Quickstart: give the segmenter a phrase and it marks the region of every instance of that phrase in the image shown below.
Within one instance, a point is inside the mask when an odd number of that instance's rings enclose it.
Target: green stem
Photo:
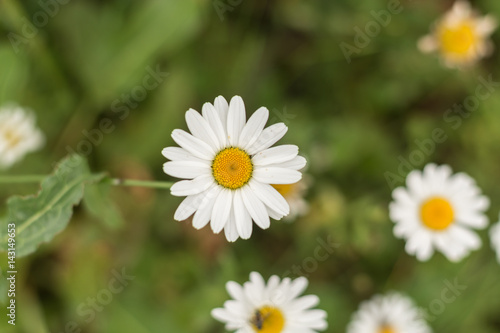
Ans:
[[[152,181],[140,180],[125,179],[111,178],[104,178],[100,183],[106,183],[115,186],[140,187],[145,187],[161,189],[169,189],[175,182]],[[42,181],[46,176],[44,175],[17,175],[13,176],[0,176],[0,184],[7,183],[13,184],[14,183],[37,183]]]
[[[118,179],[114,178],[116,179],[111,179],[111,184],[115,186],[141,187],[145,187],[163,189],[168,189],[175,183],[173,182],[151,181],[136,180],[128,179]]]

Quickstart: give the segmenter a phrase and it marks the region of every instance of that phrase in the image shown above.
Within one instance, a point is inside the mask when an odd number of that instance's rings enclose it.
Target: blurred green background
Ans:
[[[409,170],[401,167],[401,159],[409,160],[412,153],[423,150],[414,141],[430,139],[435,128],[442,128],[448,138],[431,149],[412,167],[420,169],[428,162],[451,164],[454,170],[468,172],[493,201],[488,214],[492,222],[497,221],[500,204],[499,170],[500,94],[495,90],[468,118],[460,117],[460,127],[443,116],[447,110],[474,93],[481,77],[500,81],[499,50],[472,69],[462,71],[445,69],[436,56],[420,54],[416,46],[417,39],[429,32],[430,25],[452,5],[451,1],[401,1],[402,10],[348,64],[338,44],[342,42],[353,44],[354,29],[374,20],[370,12],[387,9],[388,0],[253,1],[151,0],[93,0],[27,1],[0,0],[0,105],[12,101],[34,110],[47,140],[44,150],[30,155],[4,174],[43,174],[51,172],[55,162],[87,140],[83,132],[98,129],[101,119],[111,119],[115,129],[102,137],[87,155],[92,169],[123,178],[170,180],[162,171],[162,148],[174,145],[169,133],[176,128],[186,129],[183,113],[190,108],[201,110],[202,104],[219,96],[242,95],[249,113],[264,105],[271,110],[271,122],[285,121],[290,130],[283,141],[297,144],[309,161],[308,172],[314,180],[308,194],[310,213],[292,223],[274,222],[269,230],[255,230],[251,240],[228,244],[223,235],[215,235],[207,228],[196,232],[188,222],[175,222],[172,215],[181,200],[164,191],[139,188],[92,188],[93,202],[79,206],[68,228],[34,254],[18,261],[18,312],[16,328],[11,328],[3,311],[0,332],[52,333],[75,332],[89,333],[224,332],[223,325],[210,318],[210,309],[221,306],[228,297],[224,287],[227,280],[246,281],[251,270],[282,276],[293,267],[309,262],[319,244],[329,239],[337,244],[334,253],[304,274],[311,280],[307,292],[321,295],[320,307],[329,313],[329,332],[343,332],[359,303],[376,293],[395,289],[407,293],[424,309],[441,296],[446,281],[457,280],[468,288],[429,322],[435,332],[500,333],[500,265],[496,262],[485,231],[480,231],[484,246],[456,265],[448,262],[440,253],[424,264],[404,253],[404,241],[394,238],[387,210],[392,188],[385,179],[388,172],[404,177]],[[91,312],[89,304],[122,269],[134,278],[107,304]],[[159,84],[137,100],[126,101],[133,92],[137,93],[152,70],[166,73]],[[2,203],[11,195],[35,193],[37,184],[1,186],[0,192]],[[472,1],[481,12],[500,16],[499,0]],[[500,33],[493,34],[493,42],[499,46]],[[0,257],[2,268],[8,259]]]

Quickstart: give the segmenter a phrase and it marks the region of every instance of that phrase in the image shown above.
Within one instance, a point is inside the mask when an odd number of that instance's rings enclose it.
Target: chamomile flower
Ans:
[[[205,102],[201,114],[192,109],[186,112],[186,121],[191,134],[179,129],[173,130],[172,137],[180,147],[169,147],[164,149],[162,153],[170,161],[164,164],[164,172],[170,176],[185,179],[174,184],[170,189],[173,196],[187,196],[175,212],[174,219],[181,221],[193,215],[193,226],[197,229],[201,229],[209,223],[214,233],[219,233],[224,229],[226,238],[232,242],[239,238],[248,239],[252,233],[253,220],[261,229],[267,229],[270,225],[270,216],[278,220],[289,214],[290,208],[283,196],[269,184],[292,184],[298,182],[302,176],[299,170],[305,166],[306,160],[298,154],[298,147],[294,145],[283,145],[272,147],[288,130],[284,123],[278,123],[264,129],[270,113],[266,107],[260,107],[247,121],[243,100],[238,96],[233,97],[229,103],[221,95],[215,99],[214,105]]]
[[[496,253],[498,262],[500,263],[500,222],[499,222],[495,224],[495,225],[491,227],[490,232],[490,236],[491,244]]]
[[[252,272],[249,281],[241,285],[231,281],[227,283],[226,288],[229,294],[234,299],[224,302],[224,308],[212,309],[212,316],[225,324],[227,330],[234,331],[238,333],[286,333],[307,332],[312,333],[325,330],[328,325],[326,321],[327,314],[324,310],[313,309],[319,302],[319,298],[314,295],[300,296],[308,286],[308,280],[302,276],[294,280],[285,277],[282,281],[276,274],[268,280],[267,285],[260,273]]]
[[[398,293],[393,292],[386,295],[376,295],[370,300],[363,302],[358,310],[353,316],[351,321],[347,329],[347,333],[428,333],[433,332],[422,318],[418,309],[411,299]]]
[[[12,105],[0,108],[0,168],[6,168],[11,166],[22,159],[25,155],[41,148],[44,143],[44,135],[35,125],[36,119],[33,113],[18,106]]]
[[[308,180],[305,176],[303,179],[296,183],[292,184],[272,184],[273,187],[286,199],[289,204],[290,208],[290,214],[283,218],[283,220],[288,221],[294,221],[297,217],[306,215],[309,210],[309,205],[304,198],[308,188]]]
[[[484,212],[489,206],[489,199],[482,195],[474,180],[464,173],[458,173],[453,175],[450,167],[446,165],[438,166],[434,164],[427,164],[422,172],[415,170],[409,173],[406,180],[407,188],[400,187],[395,189],[392,194],[394,201],[389,205],[390,217],[395,224],[394,231],[395,237],[406,239],[406,251],[422,261],[428,260],[433,254],[435,249],[440,250],[450,261],[459,261],[471,251],[477,249],[482,245],[479,237],[472,229],[483,229],[489,224]]]
[[[482,17],[473,10],[468,2],[461,0],[457,0],[450,11],[445,14],[443,18],[438,21],[433,28],[431,34],[419,39],[418,46],[422,52],[439,52],[445,64],[449,67],[461,67],[475,63],[480,59],[490,54],[493,50],[493,46],[489,38],[497,26],[496,20],[490,15]]]

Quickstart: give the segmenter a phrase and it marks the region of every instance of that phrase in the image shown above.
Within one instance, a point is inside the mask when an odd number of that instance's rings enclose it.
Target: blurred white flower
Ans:
[[[289,221],[294,221],[297,217],[306,215],[309,210],[309,205],[305,198],[306,193],[309,186],[308,181],[307,175],[305,175],[303,179],[296,183],[292,184],[272,184],[273,187],[285,198],[288,203],[290,207],[290,213],[282,220]]]
[[[347,329],[347,333],[430,333],[432,331],[425,321],[421,318],[420,313],[417,307],[411,299],[398,293],[393,292],[386,295],[375,295],[372,299],[363,302],[358,310],[353,316]]]
[[[14,105],[0,107],[0,168],[7,168],[19,161],[28,153],[38,150],[43,146],[45,139],[43,134],[36,126],[36,119],[34,114],[30,111]]]
[[[243,284],[243,286],[231,281],[227,283],[226,288],[229,294],[234,299],[224,302],[224,308],[212,309],[212,316],[225,324],[227,330],[234,331],[238,333],[290,333],[305,332],[312,333],[325,330],[328,325],[326,321],[327,314],[324,310],[313,309],[319,302],[319,298],[314,295],[300,296],[308,286],[308,280],[302,276],[294,280],[286,278],[281,281],[277,275],[272,276],[266,284],[260,273],[252,272],[250,276],[250,281]]]
[[[488,219],[483,212],[489,207],[489,199],[482,195],[474,180],[464,173],[458,173],[453,175],[450,167],[446,165],[438,166],[434,164],[428,164],[422,172],[415,170],[409,173],[406,180],[407,188],[400,187],[395,189],[392,194],[394,201],[389,205],[390,217],[395,224],[394,233],[398,238],[404,238],[406,242],[406,251],[422,261],[428,260],[433,254],[435,249],[439,250],[451,261],[458,261],[465,257],[470,251],[480,248],[482,239],[470,228],[483,229],[488,225]]]
[[[423,52],[439,52],[445,64],[449,67],[461,67],[473,64],[482,58],[492,53],[493,45],[489,38],[497,26],[497,22],[493,17],[489,15],[482,17],[471,8],[469,3],[462,0],[458,0],[451,9],[435,25],[430,34],[420,39],[418,43],[419,49]]]
[[[270,113],[266,107],[259,108],[247,121],[243,100],[238,95],[232,98],[230,104],[221,95],[215,99],[214,105],[207,103],[203,104],[202,114],[192,109],[186,112],[186,121],[191,134],[179,129],[173,130],[172,137],[180,147],[168,147],[163,150],[163,155],[171,161],[164,164],[164,172],[170,176],[187,179],[174,184],[170,189],[173,196],[187,196],[177,209],[174,218],[180,222],[193,214],[193,226],[198,230],[210,223],[213,233],[219,233],[224,229],[226,237],[231,242],[239,238],[248,239],[252,233],[253,220],[261,229],[267,229],[270,225],[270,216],[278,220],[289,214],[290,208],[285,199],[269,184],[292,184],[298,182],[303,175],[298,171],[306,165],[306,160],[298,154],[298,146],[291,145],[272,146],[286,134],[288,128],[282,123],[277,123],[264,129]]]
[[[500,263],[500,221],[493,226],[492,226],[490,230],[490,234],[491,244],[496,253],[498,262]]]

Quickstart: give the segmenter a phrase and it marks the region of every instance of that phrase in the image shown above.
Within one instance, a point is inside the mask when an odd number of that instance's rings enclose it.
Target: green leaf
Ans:
[[[116,206],[109,198],[109,194],[110,184],[93,184],[85,187],[84,199],[83,202],[88,211],[108,227],[113,229],[121,227],[124,223],[123,218]]]
[[[16,257],[22,257],[34,252],[38,247],[42,243],[51,241],[55,236],[65,228],[73,214],[73,206],[79,204],[83,196],[85,184],[100,181],[105,174],[94,175],[90,173],[86,160],[78,155],[73,155],[64,159],[58,166],[53,175],[47,177],[42,183],[40,192],[35,196],[22,197],[14,196],[7,201],[8,217],[8,223],[16,224]],[[4,232],[0,244],[0,250],[7,250],[7,237]],[[6,229],[5,221],[0,228]]]

